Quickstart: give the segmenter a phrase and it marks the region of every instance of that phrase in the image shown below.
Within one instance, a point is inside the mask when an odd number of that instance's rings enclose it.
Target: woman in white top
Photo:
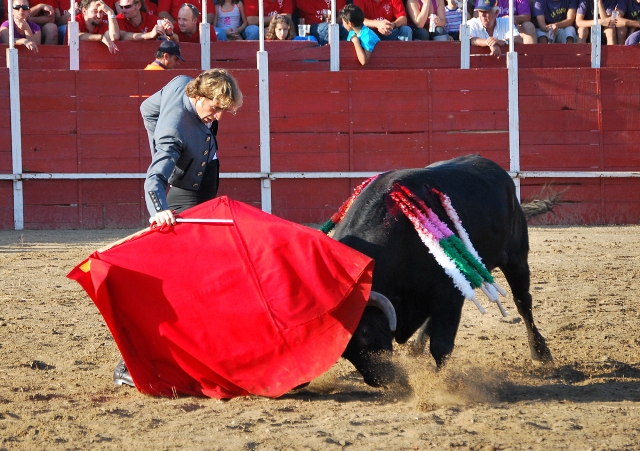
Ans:
[[[228,40],[242,40],[243,38],[241,33],[246,27],[248,25],[244,10],[243,4],[238,0],[223,0],[222,4],[216,5],[216,13],[217,17],[216,22],[216,30],[220,29],[224,31]]]

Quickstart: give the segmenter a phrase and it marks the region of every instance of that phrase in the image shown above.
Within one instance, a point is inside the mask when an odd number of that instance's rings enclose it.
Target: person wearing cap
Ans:
[[[179,44],[169,40],[166,40],[161,42],[160,46],[155,56],[155,60],[153,62],[146,66],[144,70],[160,70],[173,69],[178,65],[180,61],[185,61],[181,56]]]
[[[500,46],[508,45],[510,39],[513,39],[515,44],[521,44],[522,40],[515,26],[510,29],[508,17],[498,17],[500,8],[497,4],[497,0],[477,0],[475,10],[479,15],[468,22],[470,34],[470,41],[471,45],[490,48],[490,54],[494,56],[501,56],[501,51]]]
[[[175,215],[189,208],[212,199],[217,195],[219,179],[218,144],[216,138],[219,122],[225,110],[234,113],[243,104],[243,96],[236,79],[225,69],[211,69],[203,72],[195,79],[182,75],[176,77],[161,89],[143,102],[140,108],[143,121],[148,134],[152,157],[144,184],[144,194],[152,225],[176,225]],[[135,386],[125,362],[121,360],[114,370],[114,384]]]
[[[534,6],[534,15],[538,23],[539,27],[536,31],[538,39],[538,43],[573,43],[577,41],[577,34],[574,25],[576,17],[578,5],[578,0],[536,0]]]

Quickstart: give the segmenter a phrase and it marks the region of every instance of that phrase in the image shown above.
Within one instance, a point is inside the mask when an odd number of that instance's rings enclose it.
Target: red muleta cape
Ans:
[[[371,259],[315,230],[281,219],[239,202],[220,197],[185,211],[178,217],[232,219],[234,224],[181,223],[174,226],[148,230],[102,251],[96,251],[67,275],[81,284],[102,314],[120,350],[138,390],[151,396],[202,395],[218,398],[229,398],[252,394],[277,397],[327,371],[340,357],[359,322],[370,293],[373,267]]]

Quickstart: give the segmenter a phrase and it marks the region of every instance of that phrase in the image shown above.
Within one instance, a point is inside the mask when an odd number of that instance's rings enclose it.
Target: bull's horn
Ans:
[[[382,310],[385,315],[388,319],[391,332],[395,332],[396,330],[397,319],[395,310],[391,302],[385,296],[380,293],[371,290],[367,306],[373,306],[377,307]]]

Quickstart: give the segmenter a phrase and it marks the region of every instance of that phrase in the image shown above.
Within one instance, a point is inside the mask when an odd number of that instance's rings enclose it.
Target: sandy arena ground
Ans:
[[[307,388],[276,400],[253,397],[226,401],[197,398],[150,398],[130,388],[112,384],[112,371],[120,355],[97,309],[78,285],[64,277],[70,269],[96,249],[133,231],[46,231],[0,232],[0,450],[116,449],[121,450],[483,450],[558,449],[579,450],[640,449],[640,317],[640,227],[531,227],[531,268],[535,318],[555,358],[555,368],[545,369],[531,364],[524,326],[510,300],[504,303],[510,315],[504,320],[494,305],[484,317],[468,302],[465,308],[453,357],[446,369],[438,374],[430,356],[409,357],[407,347],[397,347],[397,363],[406,372],[403,381],[387,391],[366,387],[349,363],[342,360]]]

